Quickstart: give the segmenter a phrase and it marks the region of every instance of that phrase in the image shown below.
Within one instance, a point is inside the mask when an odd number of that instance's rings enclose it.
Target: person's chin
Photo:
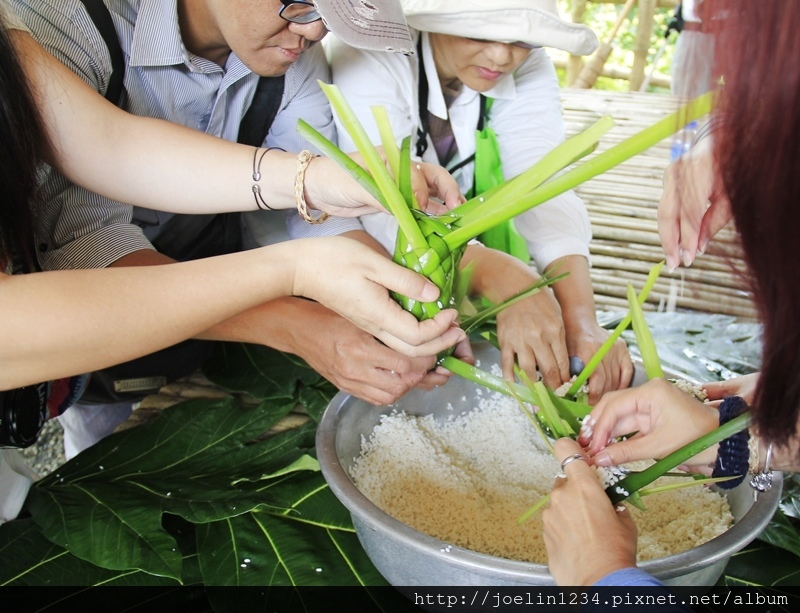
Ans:
[[[302,52],[288,52],[281,48],[274,48],[269,53],[261,54],[254,62],[247,64],[251,71],[263,77],[274,77],[284,75],[295,62],[299,59]]]

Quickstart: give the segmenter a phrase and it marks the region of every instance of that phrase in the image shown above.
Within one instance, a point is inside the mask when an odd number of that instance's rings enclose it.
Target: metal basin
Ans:
[[[316,444],[322,471],[333,492],[351,513],[358,536],[368,556],[388,582],[397,586],[437,585],[444,586],[483,585],[509,586],[555,585],[545,565],[509,560],[467,550],[414,530],[381,510],[356,488],[349,476],[349,470],[360,451],[362,437],[368,437],[383,415],[399,409],[415,415],[433,414],[443,419],[471,411],[477,385],[454,375],[446,385],[429,392],[414,390],[392,406],[375,407],[346,394],[339,393],[326,409],[318,429]],[[773,488],[754,502],[753,492],[746,481],[727,493],[735,523],[727,532],[702,545],[678,554],[641,563],[640,567],[670,585],[714,585],[722,573],[731,555],[745,546],[764,529],[778,506],[782,483],[782,473],[775,473]],[[498,361],[499,353],[490,344],[473,347],[483,369]],[[645,378],[638,370],[633,384],[640,384]]]

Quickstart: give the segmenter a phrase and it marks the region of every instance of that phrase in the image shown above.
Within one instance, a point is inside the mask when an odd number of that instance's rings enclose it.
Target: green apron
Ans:
[[[475,166],[473,186],[468,197],[481,194],[504,181],[500,153],[495,132],[487,126],[489,113],[493,100],[480,94],[480,109],[476,135],[476,153],[447,170],[451,173],[474,160]],[[511,254],[526,263],[530,263],[530,257],[526,242],[517,230],[512,219],[480,235],[478,239],[486,246]],[[416,136],[416,155],[421,159],[427,148],[427,139],[429,132],[429,124],[427,108],[428,100],[428,82],[422,55],[422,36],[417,42],[417,55],[419,64],[418,104],[420,124]]]
[[[476,130],[476,147],[474,163],[475,167],[474,173],[473,194],[481,194],[504,181],[499,147],[494,130],[486,125],[489,121],[485,121],[482,129]],[[510,219],[506,222],[494,227],[480,235],[478,239],[485,246],[511,254],[527,264],[531,261],[526,241],[515,227],[514,219]],[[493,99],[486,98],[485,116],[487,120]]]

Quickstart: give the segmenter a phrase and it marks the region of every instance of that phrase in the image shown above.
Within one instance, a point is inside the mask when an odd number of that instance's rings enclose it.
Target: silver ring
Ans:
[[[573,461],[578,460],[586,461],[584,457],[580,454],[575,454],[571,455],[564,459],[561,463],[561,467],[562,473],[565,469],[566,465]]]

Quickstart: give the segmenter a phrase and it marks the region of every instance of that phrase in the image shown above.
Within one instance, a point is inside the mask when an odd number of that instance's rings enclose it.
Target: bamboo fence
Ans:
[[[662,190],[663,173],[669,161],[672,139],[667,139],[658,145],[579,187],[576,192],[586,204],[592,225],[593,237],[590,249],[595,297],[599,309],[623,309],[627,307],[626,288],[630,281],[637,289],[641,287],[652,265],[663,259],[657,227],[657,210]],[[745,320],[755,319],[756,312],[743,280],[744,266],[733,228],[725,228],[710,244],[705,254],[699,256],[689,269],[680,268],[671,273],[665,269],[644,307],[650,310],[684,310],[733,315]],[[660,94],[574,89],[563,89],[562,103],[568,136],[584,129],[602,115],[610,114],[617,124],[602,140],[598,153],[673,112],[679,105],[675,97]]]

